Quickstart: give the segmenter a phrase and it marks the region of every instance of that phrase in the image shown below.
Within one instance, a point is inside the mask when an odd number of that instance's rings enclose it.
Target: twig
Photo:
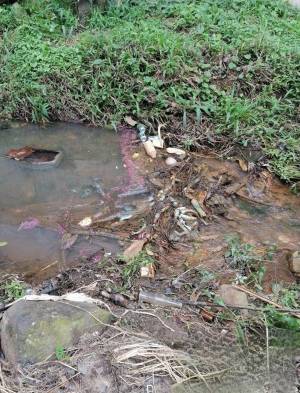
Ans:
[[[233,287],[241,291],[246,293],[251,296],[256,298],[264,302],[272,305],[278,309],[283,312],[291,313],[294,316],[300,319],[300,315],[297,313],[300,313],[300,310],[296,309],[292,309],[284,308],[280,305],[279,304],[272,301],[247,289],[246,288],[235,285],[233,285]]]
[[[131,313],[146,315],[151,316],[156,318],[160,321],[162,325],[168,329],[173,332],[175,332],[175,330],[167,325],[160,317],[152,313],[142,311],[134,310],[126,310],[129,312],[133,312]],[[123,315],[124,317],[124,314]]]
[[[96,231],[90,230],[86,231],[76,230],[72,230],[70,233],[73,235],[93,236],[100,236],[118,240],[122,240],[123,239],[119,236],[111,233],[100,231]]]
[[[268,377],[270,377],[270,366],[269,349],[269,332],[267,320],[265,315],[264,314],[264,318],[266,333],[266,359],[267,367]]]

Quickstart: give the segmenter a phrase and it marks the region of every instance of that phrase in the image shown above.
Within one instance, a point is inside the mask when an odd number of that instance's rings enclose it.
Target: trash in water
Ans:
[[[28,164],[41,168],[46,168],[56,166],[61,162],[63,156],[62,152],[43,149],[36,149],[32,147],[26,146],[19,149],[12,149],[8,151],[7,155],[8,157],[17,161],[21,161]]]
[[[18,160],[22,160],[31,155],[34,151],[34,150],[32,147],[27,146],[17,149],[12,149],[7,152],[7,156],[13,159]]]
[[[21,223],[18,229],[18,231],[23,230],[31,230],[37,227],[40,223],[38,219],[34,218],[29,218],[29,219]]]
[[[81,220],[78,224],[79,226],[84,227],[82,228],[89,227],[92,223],[92,218],[90,217],[85,217],[85,218]]]
[[[0,241],[0,247],[3,247],[7,245],[8,243],[5,241]]]
[[[164,148],[164,141],[162,137],[161,136],[161,130],[162,124],[159,124],[158,129],[158,134],[154,136],[150,136],[149,139],[153,144],[155,146],[153,147],[162,148],[160,149]]]
[[[142,124],[138,124],[137,126],[139,133],[139,137],[142,143],[147,154],[148,155],[152,158],[156,158],[156,151],[154,146],[150,139],[147,138],[146,133],[146,127]]]

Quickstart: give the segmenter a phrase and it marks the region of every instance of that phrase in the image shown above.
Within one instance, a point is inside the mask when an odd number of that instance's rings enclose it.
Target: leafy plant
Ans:
[[[82,120],[99,125],[120,122],[127,113],[151,121],[155,119],[174,127],[173,139],[192,149],[206,142],[217,147],[219,142],[237,143],[245,146],[254,143],[262,148],[269,158],[271,169],[286,181],[295,182],[300,179],[299,128],[299,84],[295,76],[298,72],[300,57],[300,13],[280,0],[210,0],[196,1],[142,0],[137,2],[113,0],[105,13],[96,8],[80,27],[71,0],[49,0],[45,1],[27,0],[16,5],[0,6],[0,118],[16,118],[40,122],[51,120]]]
[[[64,347],[60,345],[57,345],[55,349],[55,356],[56,360],[61,361],[68,360],[69,358],[66,351]]]
[[[11,300],[15,300],[20,298],[24,296],[25,292],[25,289],[23,283],[20,283],[22,282],[16,280],[12,280],[12,281],[5,283],[3,287],[6,299]]]
[[[144,251],[141,251],[139,254],[128,261],[122,272],[122,276],[126,286],[129,287],[134,279],[140,271],[141,267],[146,266],[151,264],[155,264],[155,260]]]
[[[253,253],[254,247],[253,245],[246,243],[242,243],[237,235],[229,235],[225,237],[228,245],[228,249],[225,255],[226,260],[230,267],[234,268],[246,273],[250,271],[248,270],[257,263],[258,257]]]

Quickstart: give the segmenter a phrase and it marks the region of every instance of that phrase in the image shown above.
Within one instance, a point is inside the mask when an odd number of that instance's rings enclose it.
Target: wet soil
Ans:
[[[32,272],[36,281],[35,292],[60,295],[73,291],[85,293],[104,302],[117,316],[117,323],[102,337],[89,337],[70,350],[70,369],[60,364],[47,362],[27,371],[33,380],[23,385],[23,392],[38,388],[60,393],[62,385],[66,392],[89,391],[114,371],[112,385],[120,392],[139,392],[149,388],[162,392],[177,392],[174,382],[168,377],[155,376],[149,384],[149,374],[142,374],[133,379],[126,365],[115,363],[112,352],[141,334],[145,339],[163,343],[170,348],[197,355],[201,359],[202,369],[208,371],[226,369],[229,373],[206,384],[198,385],[194,391],[233,392],[233,387],[250,393],[283,392],[296,388],[294,360],[297,350],[291,344],[297,340],[284,329],[268,329],[270,344],[280,339],[280,345],[266,349],[266,327],[259,314],[249,313],[246,325],[238,312],[207,307],[170,309],[138,303],[140,288],[177,299],[192,301],[204,300],[210,302],[222,283],[236,283],[241,272],[229,264],[226,255],[228,248],[227,235],[237,235],[241,243],[250,245],[265,268],[265,272],[260,289],[252,283],[248,285],[253,292],[272,297],[273,285],[279,284],[285,287],[296,284],[296,278],[289,269],[288,254],[299,249],[300,239],[300,199],[256,161],[251,162],[251,154],[246,166],[241,161],[245,156],[222,160],[208,153],[198,154],[190,153],[172,169],[165,164],[166,152],[159,149],[157,158],[153,160],[146,156],[141,146],[135,143],[135,134],[126,128],[117,150],[123,174],[115,173],[114,162],[110,167],[115,177],[103,183],[105,191],[112,199],[105,199],[102,194],[83,196],[58,192],[55,200],[48,187],[48,199],[35,200],[16,206],[12,200],[1,211],[4,218],[1,222],[0,239],[7,241],[6,252],[11,257],[3,258],[3,271]],[[123,251],[130,243],[146,238],[145,252],[156,260],[155,278],[141,278],[138,270],[129,280],[123,274],[128,262],[114,255]],[[79,188],[89,179],[103,169],[98,160],[94,168],[88,161],[78,177]],[[40,225],[28,231],[18,230],[20,224],[28,217],[38,218]],[[78,222],[86,216],[93,216],[93,225],[87,230],[78,227]],[[89,359],[89,369],[102,370],[100,374],[85,375],[82,370],[84,359]],[[194,199],[201,205],[200,215],[194,208]],[[44,265],[45,261],[59,261],[55,267]],[[259,307],[265,306],[254,298],[250,303]],[[236,328],[242,326],[242,345]],[[36,254],[46,256],[42,262],[37,262]],[[207,320],[207,311],[213,315],[212,320]],[[11,187],[17,187],[10,178]],[[38,268],[33,270],[31,260]],[[65,250],[66,242],[72,245]],[[75,243],[70,236],[77,236]],[[105,163],[110,163],[111,155]]]

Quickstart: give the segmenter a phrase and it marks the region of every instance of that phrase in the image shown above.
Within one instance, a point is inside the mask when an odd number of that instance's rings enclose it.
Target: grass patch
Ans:
[[[204,144],[229,143],[258,144],[269,156],[271,169],[287,182],[300,180],[299,114],[300,80],[300,13],[287,5],[283,0],[189,0],[179,1],[159,0],[123,1],[120,7],[112,6],[102,13],[95,8],[83,24],[79,24],[72,6],[72,1],[47,0],[40,2],[33,0],[24,0],[20,5],[0,6],[0,118],[16,118],[39,122],[52,120],[83,121],[99,125],[108,123],[117,124],[129,113],[142,121],[166,122],[175,140],[185,145],[198,147]]]

